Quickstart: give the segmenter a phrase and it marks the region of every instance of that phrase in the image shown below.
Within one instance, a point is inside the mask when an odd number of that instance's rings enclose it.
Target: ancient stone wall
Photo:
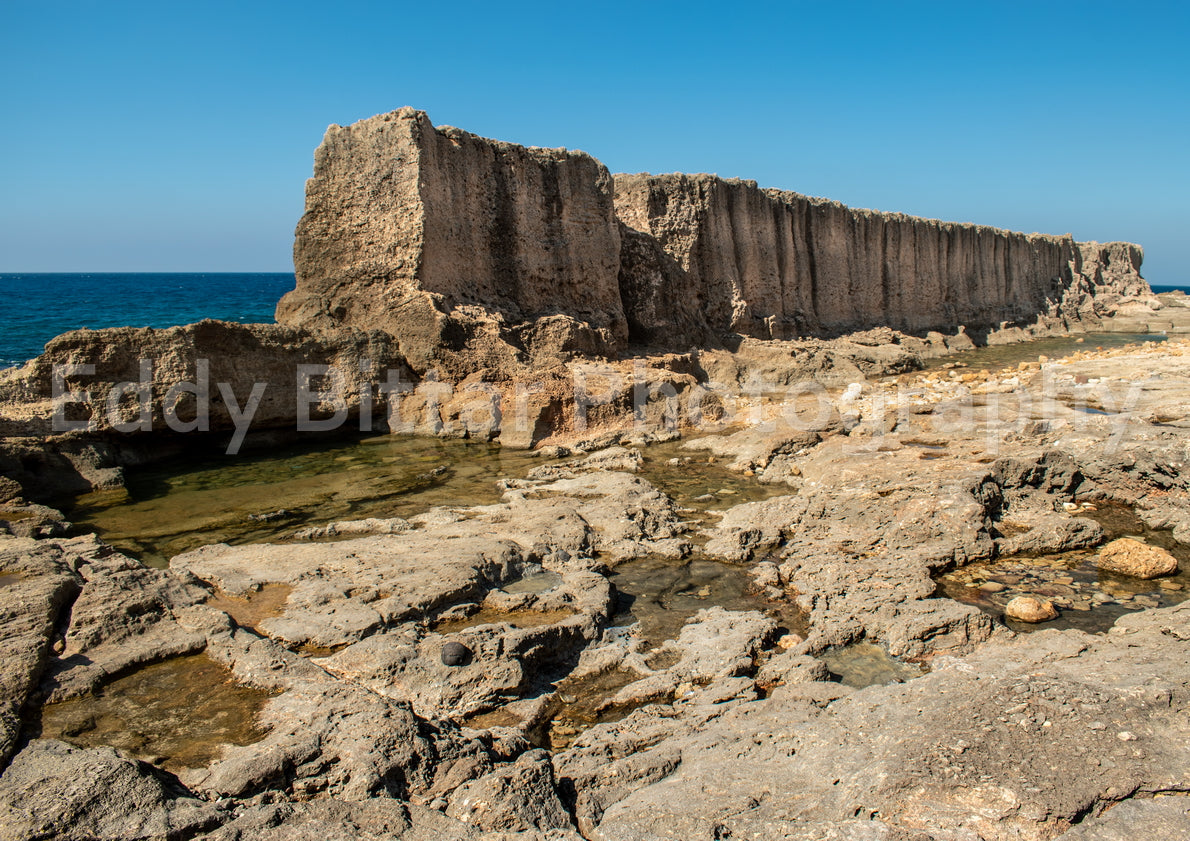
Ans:
[[[631,341],[679,349],[718,343],[737,334],[768,339],[836,335],[883,325],[911,332],[1034,324],[1060,329],[1107,312],[1124,297],[1149,294],[1139,273],[1140,249],[1127,243],[1079,244],[1069,236],[1047,236],[877,212],[709,175],[617,175],[614,180],[596,159],[577,151],[531,148],[485,139],[454,128],[434,128],[426,114],[407,108],[350,125],[330,127],[318,153],[294,247],[297,288],[278,305],[278,322],[315,330],[351,326],[391,333],[415,370],[459,379],[479,370],[511,372],[552,366],[576,356],[616,354]]]
[[[853,209],[836,202],[758,187],[754,182],[679,174],[671,175],[616,175],[616,210],[624,226],[654,239],[671,260],[671,271],[663,283],[646,281],[657,276],[653,261],[625,260],[621,267],[621,286],[633,294],[636,309],[661,310],[661,300],[687,294],[699,303],[682,319],[649,325],[638,318],[633,338],[662,342],[698,329],[701,318],[711,330],[771,338],[839,334],[880,325],[913,332],[958,327],[994,327],[1003,322],[1031,322],[1040,317],[1070,320],[1090,311],[1091,296],[1117,290],[1141,294],[1144,284],[1139,275],[1139,248],[1125,244],[1079,246],[1068,236],[1024,235],[983,226],[949,223],[897,214]],[[1073,300],[1066,291],[1082,280],[1079,270],[1095,256],[1096,280]]]
[[[620,347],[627,335],[618,286],[620,244],[609,172],[585,152],[524,147],[485,139],[451,127],[434,128],[425,113],[406,108],[345,127],[331,126],[316,154],[314,176],[307,184],[306,211],[297,227],[294,251],[298,288],[280,301],[278,322],[315,329],[348,326],[388,331],[402,341],[402,350],[419,369],[441,361],[441,353],[477,344],[509,345],[489,361],[497,365],[515,365],[518,350],[532,353],[533,337],[505,329],[560,315],[579,323],[594,336],[551,338],[564,344],[572,340],[605,353]],[[492,313],[501,314],[497,324],[487,321]]]

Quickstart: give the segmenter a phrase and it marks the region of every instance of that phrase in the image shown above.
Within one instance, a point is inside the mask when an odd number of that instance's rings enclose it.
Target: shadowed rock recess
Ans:
[[[327,132],[296,239],[297,288],[278,304],[278,324],[75,331],[50,341],[45,353],[0,381],[0,841],[633,841],[741,839],[804,841],[1028,841],[1190,837],[1190,343],[1064,338],[1090,330],[1190,332],[1185,295],[1154,296],[1138,273],[1140,250],[878,213],[705,175],[614,176],[587,154],[486,141],[406,109]],[[277,443],[298,421],[351,421],[351,429],[497,440],[536,452],[378,435],[239,460],[207,456],[238,435],[253,391],[258,444]],[[124,487],[124,471],[184,453],[201,458],[145,472]],[[28,500],[91,492],[68,514]],[[987,346],[1047,336],[1058,352]],[[322,366],[303,395],[300,365]],[[1018,621],[1022,602],[1046,608]]]

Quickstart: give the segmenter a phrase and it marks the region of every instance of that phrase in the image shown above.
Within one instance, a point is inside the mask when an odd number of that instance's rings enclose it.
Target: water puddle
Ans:
[[[593,725],[621,720],[635,710],[656,701],[613,706],[606,703],[621,689],[640,678],[636,673],[621,669],[615,669],[610,671],[575,679],[567,678],[557,684],[557,692],[545,726],[535,740],[541,746],[556,750],[566,749],[579,734]]]
[[[160,466],[129,473],[126,495],[92,494],[79,498],[67,516],[80,528],[97,532],[104,540],[151,566],[165,567],[170,557],[198,546],[222,542],[237,544],[279,540],[301,527],[351,519],[408,517],[436,506],[468,506],[498,503],[501,493],[495,482],[504,477],[521,477],[543,460],[525,451],[505,450],[496,445],[455,440],[388,435],[329,445],[284,448],[268,455],[214,456],[201,461]]]
[[[10,523],[33,518],[37,516],[35,512],[27,510],[15,509],[0,509],[0,522],[5,522]]]
[[[678,505],[704,514],[709,511],[720,510],[744,503],[763,500],[792,493],[791,487],[783,484],[762,484],[752,476],[726,468],[727,460],[713,456],[704,451],[683,449],[681,440],[652,445],[642,450],[644,461],[639,475],[673,498]]]
[[[940,590],[948,597],[978,607],[1017,631],[1075,628],[1090,633],[1105,633],[1120,616],[1136,610],[1171,606],[1190,598],[1190,548],[1176,542],[1168,530],[1150,530],[1126,507],[1105,504],[1094,510],[1080,510],[1077,515],[1097,520],[1103,526],[1109,540],[1121,537],[1132,537],[1145,543],[1167,549],[1179,559],[1179,573],[1147,581],[1102,571],[1096,567],[1097,550],[1081,550],[1033,558],[1009,557],[986,563],[972,564],[942,575],[938,580]],[[1052,602],[1059,611],[1058,618],[1040,623],[1019,623],[1004,616],[1005,605],[1015,596],[1037,596]]]
[[[1158,334],[1107,333],[1086,333],[1088,334],[1038,339],[1023,343],[983,347],[925,360],[924,370],[933,370],[951,367],[993,370],[1014,367],[1023,362],[1037,362],[1039,356],[1045,356],[1052,360],[1067,357],[1079,352],[1115,348],[1132,344],[1166,341],[1166,336]]]
[[[772,616],[788,631],[805,635],[808,631],[807,619],[792,602],[771,602],[756,594],[753,580],[746,568],[696,556],[685,560],[649,557],[624,562],[615,567],[610,579],[617,589],[617,602],[611,625],[624,626],[639,623],[639,635],[651,649],[665,641],[677,638],[683,626],[700,610],[714,606],[734,611],[756,610]]]
[[[256,719],[269,694],[236,684],[230,671],[202,654],[177,658],[145,667],[112,682],[93,696],[45,706],[40,713],[40,737],[58,739],[82,747],[111,746],[175,773],[185,768],[204,767],[221,756],[225,745],[249,745],[265,737]]]
[[[562,575],[551,571],[543,570],[542,571],[526,573],[519,579],[503,584],[500,589],[509,594],[541,594],[553,588],[562,582]]]
[[[489,608],[483,608],[474,613],[462,618],[453,618],[441,621],[431,626],[433,632],[444,635],[449,635],[467,629],[490,624],[505,624],[517,629],[546,626],[560,622],[575,615],[572,611],[562,609],[546,611],[527,609],[501,611]]]
[[[260,622],[267,618],[279,616],[283,613],[286,602],[293,588],[289,584],[269,583],[243,596],[234,596],[217,590],[204,604],[227,613],[241,627],[256,630]]]
[[[871,686],[905,682],[926,673],[923,666],[906,663],[889,655],[882,646],[871,643],[861,642],[827,651],[819,656],[830,672],[833,679],[845,685],[859,689]]]
[[[465,717],[462,721],[463,726],[477,730],[483,730],[496,727],[518,727],[524,722],[522,717],[504,708]]]

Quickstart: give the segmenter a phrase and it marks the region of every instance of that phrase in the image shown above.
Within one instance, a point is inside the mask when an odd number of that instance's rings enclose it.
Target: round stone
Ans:
[[[1160,547],[1148,545],[1130,538],[1120,538],[1107,544],[1100,549],[1097,564],[1099,569],[1143,579],[1151,579],[1178,572],[1178,560],[1168,551]]]
[[[461,666],[466,664],[470,660],[472,653],[468,647],[458,642],[448,642],[441,648],[441,658],[444,665],[451,666]]]
[[[1058,611],[1050,601],[1029,596],[1019,596],[1008,602],[1005,611],[1008,618],[1018,621],[1029,623],[1039,623],[1053,619],[1058,616]]]

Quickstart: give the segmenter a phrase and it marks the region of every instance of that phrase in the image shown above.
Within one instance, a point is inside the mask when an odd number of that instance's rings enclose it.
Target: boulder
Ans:
[[[229,817],[226,806],[205,802],[185,791],[166,775],[147,764],[128,759],[111,748],[81,749],[53,740],[34,740],[15,758],[0,780],[0,838],[11,839],[51,838],[78,841],[101,838],[116,841],[137,841],[154,838],[191,838],[203,830],[213,828]]]
[[[569,828],[571,824],[570,818],[558,796],[550,756],[545,750],[534,750],[523,754],[512,764],[503,766],[476,780],[460,786],[453,794],[446,812],[448,816],[485,830],[501,830],[515,832]]]
[[[1178,561],[1170,552],[1159,547],[1148,545],[1132,538],[1119,538],[1103,546],[1098,555],[1097,565],[1100,570],[1143,579],[1149,579],[1172,574],[1178,571]]]
[[[1058,611],[1050,601],[1031,596],[1018,596],[1009,601],[1005,608],[1007,618],[1017,621],[1028,623],[1039,623],[1051,620],[1058,617]]]

